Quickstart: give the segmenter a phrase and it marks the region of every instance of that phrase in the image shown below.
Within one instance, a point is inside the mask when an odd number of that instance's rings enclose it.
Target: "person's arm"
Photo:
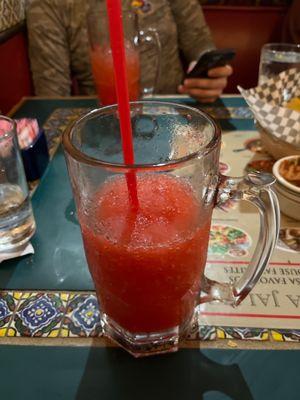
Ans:
[[[170,5],[176,22],[178,33],[179,48],[183,53],[188,62],[196,61],[203,52],[215,48],[209,29],[207,25],[200,5],[198,0],[170,0]],[[178,87],[178,92],[182,94],[187,94],[202,102],[214,102],[222,93],[227,84],[227,77],[232,74],[232,68],[228,66],[211,69],[208,74],[209,78],[207,79],[202,78],[185,80],[183,84]]]
[[[87,23],[87,17],[90,6],[93,11],[93,7],[97,7],[98,2],[90,0],[88,1],[68,0],[69,6],[69,12],[70,26],[68,30],[67,40],[68,40],[70,51],[70,64],[71,76],[76,79],[78,87],[79,94],[84,95],[88,95],[95,94],[95,89],[90,60],[89,45]],[[99,22],[100,24],[100,17]]]
[[[56,0],[31,0],[28,4],[26,12],[27,14],[27,24],[29,44],[29,54],[34,86],[36,95],[43,96],[65,96],[70,95],[71,87],[69,46],[67,41],[66,24],[66,14],[67,10],[65,10],[67,2]]]
[[[202,10],[198,0],[168,0],[177,26],[179,47],[187,61],[190,62],[198,59],[202,52],[215,48],[209,28],[206,23]]]

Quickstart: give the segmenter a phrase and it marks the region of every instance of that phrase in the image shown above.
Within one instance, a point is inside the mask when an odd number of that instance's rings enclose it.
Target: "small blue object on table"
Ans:
[[[40,130],[38,134],[33,143],[32,143],[26,148],[21,150],[21,153],[23,161],[26,177],[28,181],[33,181],[39,179],[43,174],[49,162],[49,155],[46,137],[44,131],[45,130]]]

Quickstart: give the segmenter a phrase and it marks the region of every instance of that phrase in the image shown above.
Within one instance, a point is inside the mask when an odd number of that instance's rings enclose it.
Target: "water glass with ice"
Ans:
[[[259,85],[263,84],[267,80],[275,76],[288,69],[293,68],[300,68],[300,44],[274,43],[268,43],[263,46],[261,52],[260,64],[259,69]]]
[[[30,199],[21,156],[18,144],[16,129],[16,125],[13,120],[0,115],[0,253],[6,252],[17,251],[26,245],[35,232],[35,223]]]

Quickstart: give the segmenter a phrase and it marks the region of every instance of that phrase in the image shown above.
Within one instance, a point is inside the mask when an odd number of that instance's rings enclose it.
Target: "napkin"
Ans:
[[[259,124],[267,131],[275,137],[295,146],[300,146],[300,112],[284,107],[291,98],[300,97],[300,68],[293,68],[282,72],[276,76],[265,81],[262,85],[246,90],[239,86],[238,89],[249,106]]]
[[[28,242],[28,244],[24,247],[14,252],[10,252],[4,253],[6,252],[0,252],[0,263],[6,260],[8,260],[14,258],[23,256],[29,254],[34,254],[34,249],[30,242]]]

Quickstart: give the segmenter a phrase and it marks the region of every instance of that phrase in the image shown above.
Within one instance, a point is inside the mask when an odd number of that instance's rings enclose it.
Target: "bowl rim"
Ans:
[[[286,160],[289,160],[295,158],[300,158],[300,156],[298,155],[292,155],[284,157],[276,161],[272,168],[273,174],[280,184],[284,186],[289,189],[295,193],[300,194],[300,187],[298,187],[294,185],[289,182],[284,178],[283,178],[281,174],[279,174],[279,167],[282,162]]]
[[[275,187],[275,188],[277,195],[282,197],[282,198],[286,199],[295,204],[298,204],[300,207],[300,197],[297,192],[296,194],[295,192],[293,193],[286,188],[282,185],[277,183]]]

